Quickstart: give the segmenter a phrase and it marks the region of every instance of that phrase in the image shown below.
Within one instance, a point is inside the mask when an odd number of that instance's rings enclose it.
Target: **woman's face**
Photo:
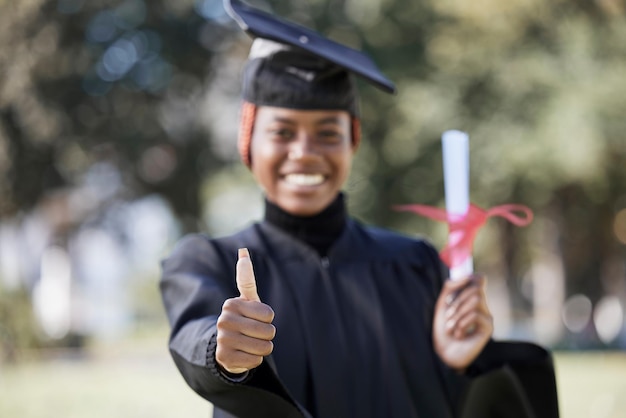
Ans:
[[[322,110],[306,111],[283,108],[262,106],[258,108],[251,144],[251,169],[257,181],[265,191],[267,199],[293,215],[306,216],[317,214],[327,207],[335,198],[349,175],[354,148],[351,138],[351,117],[347,112]]]

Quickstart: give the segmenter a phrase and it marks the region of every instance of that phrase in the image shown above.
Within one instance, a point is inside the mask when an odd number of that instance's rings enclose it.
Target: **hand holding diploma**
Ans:
[[[408,211],[448,224],[449,228],[448,242],[440,253],[442,261],[450,268],[450,279],[444,284],[435,307],[433,326],[433,339],[436,352],[449,367],[462,371],[479,355],[493,333],[493,320],[487,305],[485,291],[485,277],[473,274],[472,248],[475,236],[488,219],[495,216],[501,217],[518,226],[526,226],[533,220],[533,213],[527,206],[513,204],[500,205],[486,210],[471,204],[469,197],[469,139],[466,133],[458,131],[446,131],[442,137],[446,210],[419,204],[396,205],[395,210]]]
[[[236,271],[236,283],[241,296],[225,300],[222,311],[217,321],[217,337],[216,358],[217,364],[229,373],[240,374],[259,366],[263,362],[263,357],[269,355],[273,350],[273,340],[276,330],[272,324],[274,313],[271,307],[261,302],[257,292],[256,281],[251,260],[247,249],[239,249]]]
[[[485,291],[486,279],[482,276],[476,274],[455,280],[446,280],[436,303],[433,324],[433,339],[435,351],[444,363],[450,367],[460,372],[464,371],[475,359],[480,353],[491,337],[493,332],[493,319],[488,308]]]
[[[466,369],[482,350],[493,333],[493,320],[487,305],[485,291],[485,278],[478,275],[473,276],[473,260],[471,252],[466,246],[461,245],[467,232],[464,228],[457,229],[452,226],[466,221],[470,210],[469,187],[469,139],[466,133],[458,131],[447,131],[442,135],[444,178],[447,220],[450,226],[448,241],[450,268],[450,280],[445,283],[436,305],[433,327],[433,338],[436,351],[442,360],[450,367],[460,371]]]

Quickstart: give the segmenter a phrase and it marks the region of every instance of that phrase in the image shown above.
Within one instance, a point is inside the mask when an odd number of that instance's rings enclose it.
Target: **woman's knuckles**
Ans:
[[[261,302],[247,300],[240,297],[227,299],[222,306],[222,315],[229,314],[248,318],[267,323],[271,323],[273,320],[275,315],[273,309],[268,305]]]

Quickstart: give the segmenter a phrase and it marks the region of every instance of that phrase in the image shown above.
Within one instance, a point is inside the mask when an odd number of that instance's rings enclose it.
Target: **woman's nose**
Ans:
[[[304,158],[313,157],[317,155],[317,153],[314,142],[312,138],[308,133],[302,133],[298,136],[297,140],[292,143],[289,151],[288,158],[292,160],[299,160]]]

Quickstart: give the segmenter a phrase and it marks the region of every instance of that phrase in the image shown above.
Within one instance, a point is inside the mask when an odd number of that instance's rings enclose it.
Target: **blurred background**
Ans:
[[[215,236],[230,233],[262,216],[262,195],[236,153],[241,68],[251,42],[226,15],[221,0],[20,0],[0,0],[0,417],[96,416],[158,417],[207,416],[210,406],[184,385],[167,354],[167,324],[158,292],[160,261],[183,234],[199,231]],[[517,228],[500,219],[490,220],[475,242],[475,264],[489,276],[489,300],[495,317],[497,338],[531,339],[555,349],[562,417],[622,418],[626,407],[626,324],[626,52],[626,3],[622,0],[477,0],[294,0],[290,2],[248,0],[252,4],[318,30],[336,40],[368,52],[399,88],[395,97],[365,85],[361,88],[364,138],[346,189],[351,214],[364,222],[431,239],[440,248],[446,243],[446,225],[391,210],[394,204],[417,203],[444,207],[440,136],[447,129],[461,129],[471,134],[471,201],[486,208],[505,203],[522,203],[532,208],[536,218],[528,228]]]

